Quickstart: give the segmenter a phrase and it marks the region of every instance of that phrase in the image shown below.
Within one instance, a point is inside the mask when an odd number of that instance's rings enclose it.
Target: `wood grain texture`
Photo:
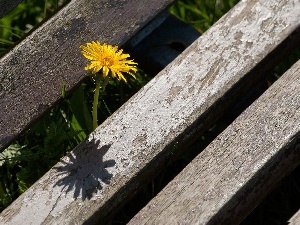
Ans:
[[[0,150],[3,149],[39,117],[45,113],[61,96],[62,85],[66,85],[67,91],[75,87],[87,74],[83,67],[88,63],[80,53],[79,45],[96,40],[121,46],[133,36],[146,24],[165,9],[173,0],[156,0],[150,1],[130,0],[74,0],[67,5],[24,40],[4,56],[0,60]]]
[[[298,1],[283,0],[271,1],[250,0],[241,2],[195,42],[116,112],[102,124],[81,144],[23,194],[0,215],[0,223],[7,224],[73,224],[80,223],[93,224],[100,221],[104,223],[127,199],[164,166],[174,148],[188,145],[193,137],[200,134],[215,121],[230,104],[235,97],[245,91],[259,76],[263,76],[268,69],[272,68],[283,52],[299,44],[299,8]],[[82,68],[72,74],[81,74]],[[84,64],[80,61],[80,67]]]
[[[300,59],[293,67],[246,110],[174,179],[127,224],[217,224],[239,224],[278,183],[281,179],[290,173],[300,162]]]
[[[23,1],[21,0],[0,0],[0,20],[3,17],[12,10],[20,3]]]

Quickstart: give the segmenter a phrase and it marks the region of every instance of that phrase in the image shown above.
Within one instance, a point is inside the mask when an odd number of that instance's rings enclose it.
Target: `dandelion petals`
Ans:
[[[123,80],[126,82],[125,76],[124,78],[123,73],[127,73],[135,78],[134,74],[132,73],[137,71],[136,64],[133,60],[129,60],[130,54],[123,54],[123,50],[118,48],[118,46],[114,46],[104,43],[102,44],[98,41],[92,41],[91,43],[87,43],[86,46],[82,45],[80,47],[82,55],[86,58],[91,61],[90,64],[85,67],[85,70],[92,70],[92,75],[102,70],[104,78],[110,74],[112,78],[116,78],[119,80]],[[108,72],[111,71],[111,73]]]

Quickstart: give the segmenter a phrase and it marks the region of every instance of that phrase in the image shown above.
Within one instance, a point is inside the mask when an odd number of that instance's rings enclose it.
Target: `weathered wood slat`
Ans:
[[[300,153],[299,149],[300,141],[300,59],[289,71],[272,86],[254,103],[246,110],[173,180],[132,219],[128,224],[239,224],[259,203],[274,187],[280,180],[291,172],[300,162]]]
[[[168,66],[91,134],[88,139],[78,146],[67,156],[5,210],[0,214],[0,223],[9,224],[38,224],[42,223],[51,224],[85,223],[92,224],[99,221],[103,223],[137,190],[164,166],[170,152],[174,150],[175,146],[179,148],[188,144],[193,137],[200,134],[215,121],[230,104],[235,97],[245,91],[260,76],[273,66],[283,53],[299,44],[299,32],[296,32],[299,25],[299,15],[300,11],[296,1],[284,0],[271,1],[249,0],[240,3]]]
[[[12,10],[20,3],[23,1],[21,0],[0,0],[0,20],[3,17]]]
[[[300,210],[298,210],[291,218],[290,220],[289,218],[288,224],[291,225],[296,225],[300,224]],[[299,153],[300,151],[300,144],[297,146],[296,147]]]
[[[93,40],[97,40],[113,44],[122,45],[127,41],[140,29],[166,8],[173,0],[157,0],[149,1],[134,0],[130,1],[116,0],[109,1],[101,0],[75,0],[72,1],[8,53],[0,59],[0,150],[2,150],[32,123],[37,118],[44,114],[61,96],[62,85],[66,85],[67,91],[73,88],[87,75],[83,68],[87,62],[80,53],[79,46]]]

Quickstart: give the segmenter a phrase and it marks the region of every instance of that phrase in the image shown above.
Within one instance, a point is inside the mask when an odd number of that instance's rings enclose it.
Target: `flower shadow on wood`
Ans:
[[[63,191],[67,193],[72,192],[75,199],[80,198],[83,200],[90,199],[94,196],[100,194],[104,184],[109,184],[113,175],[108,172],[107,168],[112,167],[116,164],[115,160],[111,160],[103,161],[103,157],[109,149],[111,145],[106,145],[99,147],[96,142],[86,140],[85,142],[78,146],[71,152],[67,156],[63,158],[59,164],[53,168],[57,172],[57,176],[59,176],[59,180],[55,183],[54,187],[57,186],[61,186]]]

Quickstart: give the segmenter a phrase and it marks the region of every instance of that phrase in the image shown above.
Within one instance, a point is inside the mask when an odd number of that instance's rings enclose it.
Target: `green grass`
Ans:
[[[70,1],[68,0],[44,0],[46,1],[41,0],[37,1],[31,0],[23,0],[17,7],[4,17],[0,21],[0,54],[6,50],[14,45],[14,43],[18,41],[22,37],[28,33],[32,28],[38,24],[44,19],[48,17],[54,13],[59,7]]]
[[[65,155],[81,142],[92,130],[91,116],[94,85],[92,81],[88,79],[71,95],[65,95],[56,107],[40,121],[36,124],[0,155],[0,212],[26,190]],[[10,48],[33,28],[67,1],[51,0],[42,1],[24,0],[16,9],[0,20],[0,54]],[[111,224],[124,224],[175,176],[211,141],[230,123],[219,121],[214,127],[201,136],[188,152],[177,160],[169,163],[167,169],[163,172],[137,195],[134,200],[118,213],[111,222]],[[239,1],[235,0],[176,0],[174,5],[170,8],[170,12],[193,26],[202,33],[204,32],[223,15]],[[117,83],[112,80],[106,88],[105,92],[100,93],[100,104],[98,119],[100,124],[152,78],[140,70],[137,74],[137,79],[128,78],[128,85],[124,83]],[[267,223],[265,219],[265,211],[277,213],[282,205],[289,205],[288,197],[284,195],[276,204],[276,199],[272,199],[272,204],[264,203],[255,216],[249,217],[248,221],[264,221],[264,224],[272,224],[276,219],[268,217]],[[284,64],[277,66],[270,76],[270,82],[276,79],[293,63],[299,58],[299,49],[295,51]],[[299,179],[294,179],[296,190],[292,195],[299,195]],[[286,191],[278,190],[281,194]]]
[[[186,22],[190,24],[200,32],[203,33],[211,26],[239,1],[237,0],[176,0],[174,4],[170,9],[170,12]]]

